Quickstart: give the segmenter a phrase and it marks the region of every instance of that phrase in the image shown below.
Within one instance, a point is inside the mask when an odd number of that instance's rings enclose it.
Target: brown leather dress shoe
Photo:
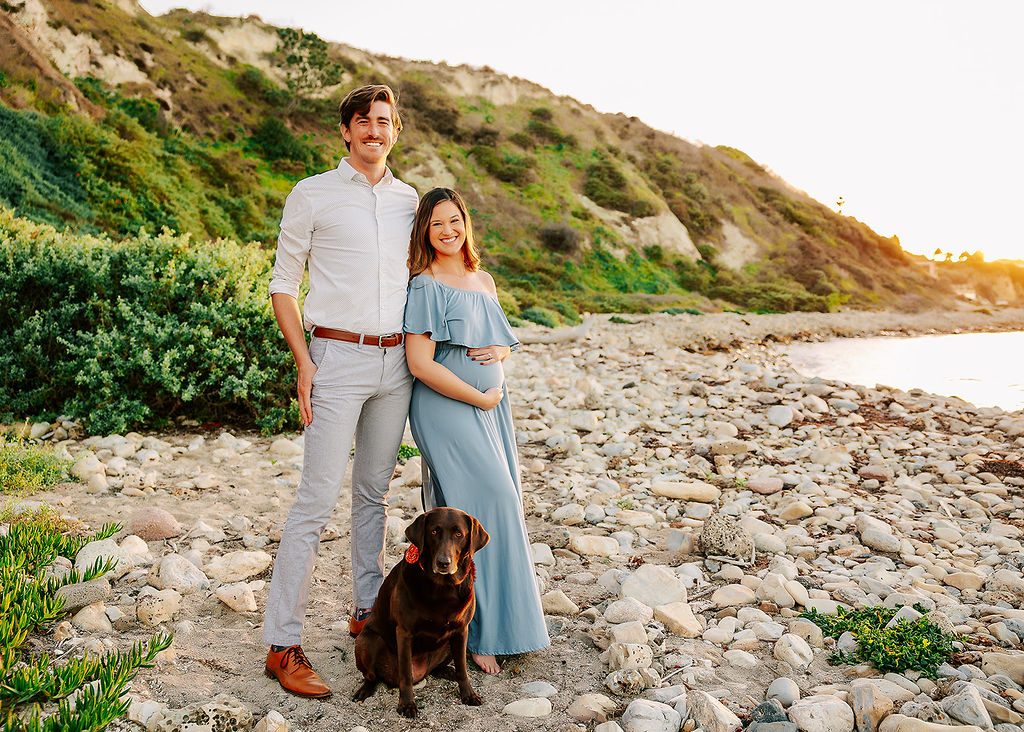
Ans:
[[[284,689],[296,695],[315,698],[325,698],[331,696],[332,691],[320,678],[314,670],[302,650],[300,645],[292,645],[278,652],[271,649],[268,653],[265,668],[265,673],[268,677],[276,678]]]

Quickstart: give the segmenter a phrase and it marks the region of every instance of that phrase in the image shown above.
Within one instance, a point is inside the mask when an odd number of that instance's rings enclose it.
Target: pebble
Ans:
[[[566,711],[571,718],[580,722],[606,722],[611,715],[617,710],[618,706],[613,700],[603,694],[593,693],[587,693],[576,698],[569,706]]]
[[[178,536],[182,533],[182,527],[175,517],[164,509],[156,507],[143,507],[134,511],[129,517],[126,527],[130,533],[146,541],[153,541],[171,538]]]
[[[634,621],[645,623],[649,622],[654,616],[654,609],[634,598],[630,597],[609,603],[604,613],[604,618],[610,623],[624,623]]]
[[[734,732],[742,727],[740,719],[716,698],[705,692],[697,690],[692,690],[687,693],[686,701],[690,716],[698,726],[706,732]]]
[[[813,658],[813,653],[809,644],[797,635],[787,633],[776,642],[773,648],[773,654],[776,659],[788,663],[795,669],[800,669],[810,665]]]
[[[534,681],[523,684],[521,688],[524,694],[531,696],[549,698],[557,694],[558,692],[557,688],[548,682],[542,681]]]
[[[238,550],[214,558],[205,567],[206,574],[222,582],[235,582],[248,579],[264,572],[271,565],[272,557],[267,553],[259,550],[255,551]]]
[[[216,589],[215,594],[218,599],[230,608],[236,612],[255,612],[257,608],[255,597],[251,587],[246,583],[241,582],[237,583],[224,585]]]
[[[551,703],[547,698],[541,697],[528,697],[506,704],[503,709],[504,713],[519,717],[532,718],[544,717],[550,714],[552,709]]]
[[[834,696],[828,695],[814,695],[800,699],[788,708],[789,719],[796,723],[801,732],[852,732],[855,724],[854,712],[846,702]]]
[[[721,608],[755,603],[756,599],[754,591],[748,587],[740,584],[731,584],[718,589],[712,594],[711,599],[715,606]]]
[[[644,564],[634,571],[622,582],[619,595],[623,598],[632,598],[652,608],[662,605],[679,602],[686,602],[686,589],[682,581],[671,568],[662,565]]]
[[[565,615],[575,615],[579,613],[580,609],[561,589],[546,592],[541,598],[543,612],[546,614]]]
[[[770,684],[766,693],[766,699],[777,699],[783,707],[787,708],[800,698],[800,691],[798,685],[791,678],[785,677],[778,677]]]
[[[626,708],[621,719],[621,725],[625,732],[678,732],[682,721],[681,716],[673,707],[659,702],[643,699],[634,699]],[[714,731],[706,728],[706,732]]]

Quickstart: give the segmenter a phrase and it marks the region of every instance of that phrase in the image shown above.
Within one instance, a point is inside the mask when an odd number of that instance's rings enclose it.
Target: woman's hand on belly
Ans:
[[[467,354],[475,361],[483,365],[489,365],[503,361],[509,357],[511,350],[509,346],[494,345],[477,348],[468,349]]]
[[[499,404],[503,397],[504,390],[501,386],[488,389],[484,393],[483,403],[477,406],[486,411],[489,411]]]

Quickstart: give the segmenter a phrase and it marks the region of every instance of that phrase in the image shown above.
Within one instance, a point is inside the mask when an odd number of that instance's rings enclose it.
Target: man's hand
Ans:
[[[306,365],[298,367],[297,389],[297,393],[300,412],[300,417],[304,425],[308,427],[312,423],[311,393],[313,377],[318,369],[311,359]]]
[[[470,349],[466,352],[473,360],[483,365],[489,365],[503,361],[509,357],[511,350],[508,346],[492,345],[479,348]]]

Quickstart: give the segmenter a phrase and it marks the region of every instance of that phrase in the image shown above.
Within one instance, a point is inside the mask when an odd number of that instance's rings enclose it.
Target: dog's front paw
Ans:
[[[353,702],[360,702],[372,696],[378,683],[369,681],[365,681],[354,694],[352,698]]]
[[[400,715],[407,718],[412,719],[416,718],[418,712],[418,708],[414,700],[410,702],[399,702],[397,709]]]
[[[461,700],[463,704],[474,706],[479,706],[483,704],[483,699],[476,692],[472,690],[461,695]]]

